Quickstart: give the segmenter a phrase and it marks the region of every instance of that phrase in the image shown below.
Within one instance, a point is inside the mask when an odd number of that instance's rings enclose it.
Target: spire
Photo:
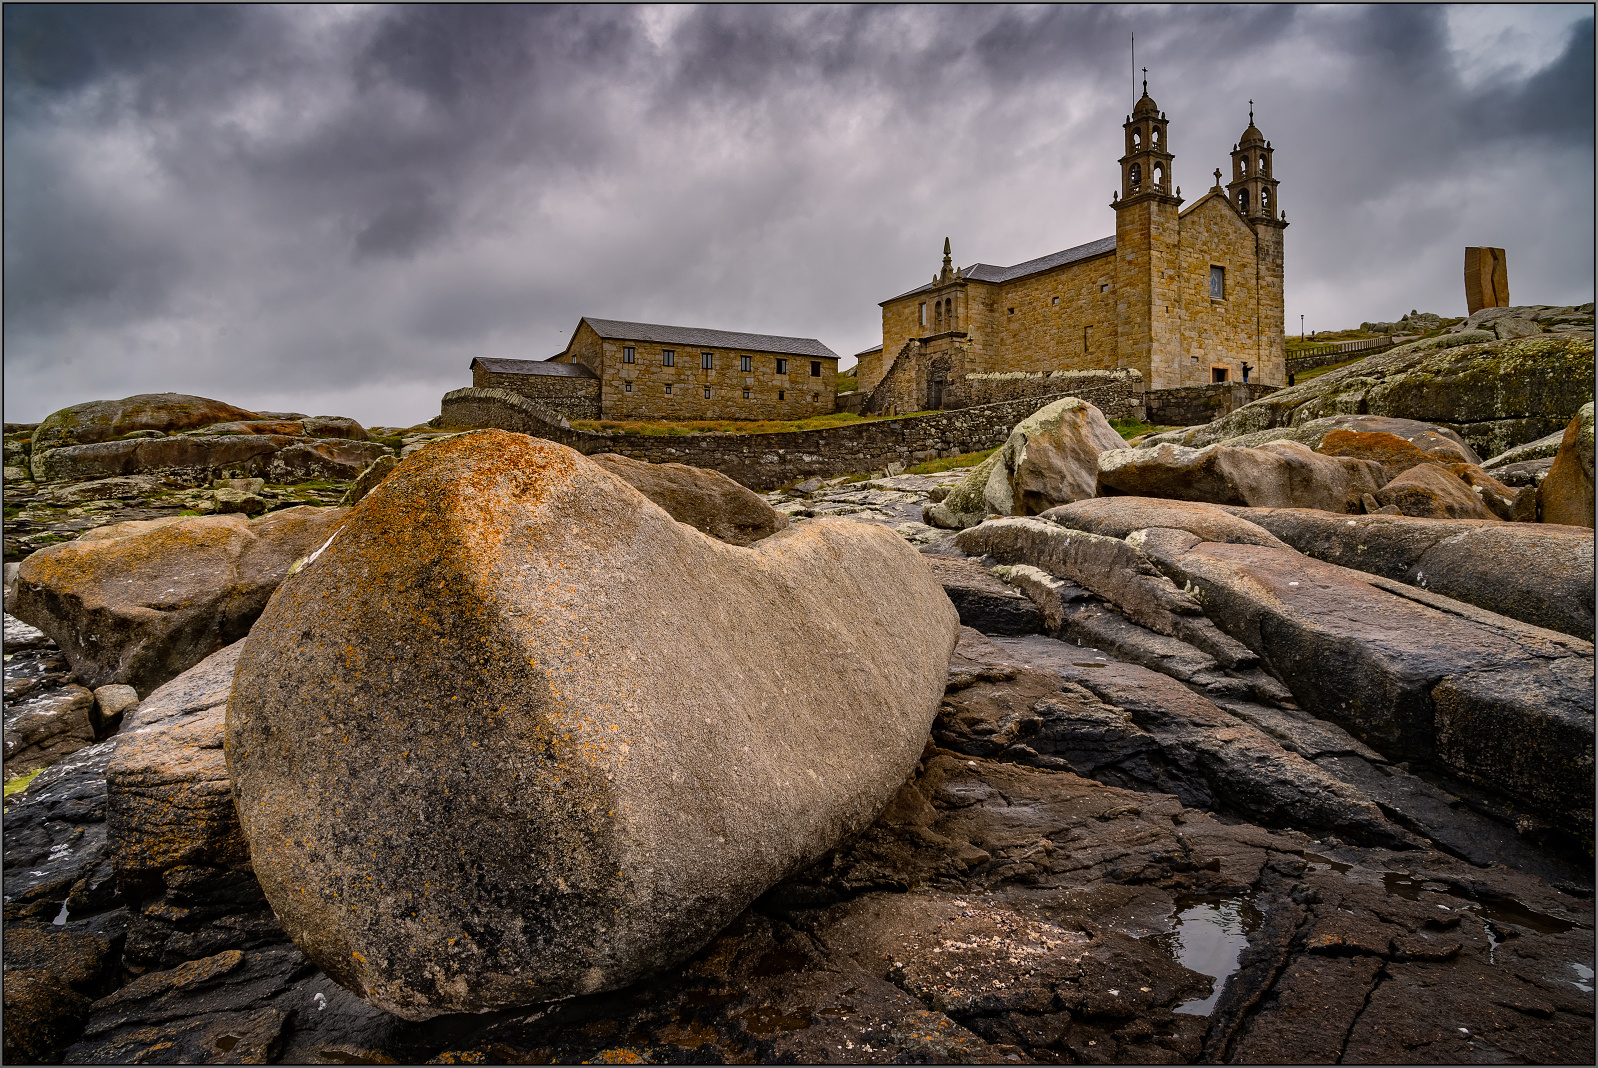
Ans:
[[[944,246],[942,268],[941,272],[937,277],[937,281],[945,282],[957,277],[952,264],[951,248],[950,239],[946,237]]]
[[[1147,77],[1148,68],[1141,68],[1144,76],[1142,81],[1143,93],[1144,97],[1148,95]]]
[[[1249,122],[1251,126],[1254,125],[1254,118],[1253,107],[1254,103],[1251,98],[1249,101]]]

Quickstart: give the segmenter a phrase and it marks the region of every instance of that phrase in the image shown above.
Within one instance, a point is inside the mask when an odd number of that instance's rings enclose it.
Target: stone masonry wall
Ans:
[[[617,420],[799,419],[833,412],[838,359],[766,353],[706,346],[663,345],[659,343],[600,339],[603,418]],[[635,349],[635,363],[623,363],[623,347]],[[703,353],[710,352],[712,368],[703,368]],[[673,365],[664,364],[664,352],[673,352]],[[742,358],[749,357],[750,371],[742,371]],[[785,373],[778,373],[779,361],[787,363]]]
[[[1233,382],[1148,391],[1144,394],[1145,420],[1151,424],[1169,426],[1189,426],[1206,424],[1281,387],[1252,382]]]
[[[493,373],[473,368],[473,388],[502,389],[528,397],[547,405],[569,419],[598,419],[601,415],[600,381],[596,379],[543,375]]]
[[[969,407],[1031,397],[1056,396],[1063,392],[1093,404],[1108,418],[1141,418],[1143,414],[1143,380],[1137,370],[1054,371],[1047,374],[1018,372],[985,374],[975,373],[965,375],[965,399]]]
[[[912,464],[989,448],[1002,444],[1016,423],[1059,396],[1044,396],[920,416],[862,423],[819,430],[764,434],[707,434],[659,436],[589,433],[561,426],[519,395],[505,391],[465,388],[444,395],[439,425],[445,427],[496,427],[553,440],[587,455],[610,452],[653,463],[677,462],[720,471],[744,485],[762,491],[805,478],[885,469],[890,463]]]

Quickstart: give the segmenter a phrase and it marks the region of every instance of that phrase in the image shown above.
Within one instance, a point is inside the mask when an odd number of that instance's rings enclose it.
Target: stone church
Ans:
[[[1224,188],[1217,168],[1214,186],[1186,208],[1174,175],[1167,117],[1148,94],[1147,84],[1126,122],[1120,193],[1111,198],[1116,222],[1114,235],[1005,268],[983,263],[956,269],[947,239],[941,268],[931,282],[881,303],[883,347],[859,355],[859,390],[874,391],[872,410],[909,410],[964,406],[968,375],[1135,370],[1148,391],[1242,381],[1275,386],[1285,384],[1283,236],[1287,223],[1278,201],[1271,146],[1252,119],[1232,151],[1232,179]]]

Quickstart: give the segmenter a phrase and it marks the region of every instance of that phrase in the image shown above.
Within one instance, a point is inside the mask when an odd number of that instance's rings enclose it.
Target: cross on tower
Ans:
[[[1249,121],[1251,125],[1254,123],[1254,118],[1253,107],[1254,103],[1251,99],[1249,102]]]
[[[1144,76],[1143,81],[1143,92],[1146,97],[1147,93],[1147,68],[1142,68],[1142,72]]]

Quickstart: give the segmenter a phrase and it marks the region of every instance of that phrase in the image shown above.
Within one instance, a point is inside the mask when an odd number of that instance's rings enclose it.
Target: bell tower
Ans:
[[[1255,235],[1255,259],[1257,267],[1256,303],[1256,365],[1259,370],[1259,381],[1274,384],[1286,382],[1284,266],[1284,232],[1288,225],[1279,201],[1272,160],[1273,148],[1254,123],[1253,104],[1250,100],[1249,123],[1232,152],[1233,178],[1227,186],[1228,200]]]
[[[1278,217],[1281,211],[1277,195],[1277,181],[1273,175],[1272,159],[1273,149],[1254,123],[1253,106],[1250,100],[1249,125],[1232,151],[1233,179],[1227,186],[1230,201],[1245,220],[1270,220]]]
[[[1179,220],[1180,193],[1173,191],[1172,154],[1169,150],[1167,120],[1147,91],[1146,67],[1142,95],[1125,124],[1125,155],[1121,158],[1122,188],[1111,204],[1116,213],[1115,283],[1116,293],[1116,367],[1139,370],[1147,389],[1159,389],[1186,384],[1180,378]]]

